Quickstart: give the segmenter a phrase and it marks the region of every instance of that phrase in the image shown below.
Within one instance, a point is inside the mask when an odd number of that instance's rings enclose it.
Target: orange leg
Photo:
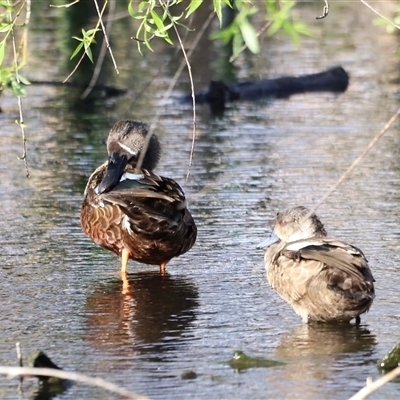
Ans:
[[[163,276],[166,274],[166,268],[167,262],[163,262],[165,263],[161,263],[160,266],[160,275]]]
[[[129,251],[125,248],[122,249],[121,258],[121,272],[120,270],[121,276],[126,275],[126,271],[127,265],[129,258]]]

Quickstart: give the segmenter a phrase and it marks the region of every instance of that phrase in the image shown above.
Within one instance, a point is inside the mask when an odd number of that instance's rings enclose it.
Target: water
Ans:
[[[121,70],[120,78],[112,76],[109,83],[130,90],[126,96],[110,100],[97,100],[86,106],[73,104],[76,92],[53,86],[31,86],[24,101],[24,118],[27,123],[28,157],[31,178],[25,179],[23,163],[16,158],[21,154],[20,132],[14,122],[18,115],[17,102],[9,96],[2,97],[0,144],[3,153],[0,167],[1,219],[1,295],[0,365],[17,365],[15,343],[19,341],[24,355],[37,348],[47,352],[54,362],[65,369],[108,379],[123,387],[155,399],[224,398],[346,399],[363,386],[367,376],[378,377],[376,362],[399,341],[400,321],[398,289],[400,283],[398,245],[400,230],[399,186],[400,181],[398,121],[385,135],[340,188],[317,210],[329,232],[363,249],[376,279],[376,299],[368,315],[363,316],[361,327],[308,326],[268,287],[263,267],[263,253],[255,246],[269,234],[275,213],[286,205],[315,205],[399,107],[398,82],[397,38],[372,25],[375,15],[359,3],[332,4],[330,16],[321,22],[313,19],[322,12],[319,4],[304,4],[297,10],[317,35],[303,40],[299,49],[281,39],[263,39],[260,56],[243,55],[237,62],[239,78],[270,77],[318,72],[334,65],[342,65],[351,75],[350,87],[344,95],[312,94],[256,104],[237,104],[229,108],[222,119],[212,119],[206,107],[198,109],[195,155],[190,181],[184,184],[191,142],[191,110],[171,100],[163,106],[157,132],[164,150],[158,173],[175,178],[185,188],[199,230],[197,243],[190,252],[168,263],[168,276],[160,277],[156,268],[129,262],[129,288],[124,294],[119,276],[119,259],[94,245],[81,231],[79,217],[82,194],[89,174],[106,159],[104,141],[112,124],[123,117],[151,122],[161,103],[161,98],[181,59],[169,48],[157,44],[155,54],[137,55],[131,40],[123,34],[113,47]],[[31,79],[63,79],[65,67],[59,61],[61,52],[53,43],[54,31],[31,31]],[[216,46],[209,49],[204,41],[192,60],[197,88],[203,89],[215,75],[209,62],[221,56]],[[227,364],[236,349],[248,355],[285,362],[283,366],[236,371]],[[64,399],[100,399],[119,398],[101,390],[77,384],[58,397]],[[18,399],[17,381],[0,378],[1,399]],[[388,384],[371,398],[398,398],[400,391],[399,383]],[[22,398],[34,398],[37,385],[33,379],[24,382]],[[173,95],[182,95],[189,87],[186,75],[182,77]],[[114,26],[118,33],[132,27],[127,19]],[[185,381],[181,376],[186,371],[195,371],[197,378]],[[43,21],[43,15],[34,17],[48,27],[56,14]],[[159,65],[172,60],[155,78]],[[48,70],[43,67],[43,60],[51,60]]]

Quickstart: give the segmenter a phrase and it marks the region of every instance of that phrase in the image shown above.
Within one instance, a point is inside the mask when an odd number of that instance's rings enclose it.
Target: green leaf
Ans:
[[[93,58],[92,51],[90,47],[91,46],[87,46],[87,48],[85,45],[85,52],[88,57],[93,64]]]
[[[1,66],[4,59],[5,49],[5,41],[2,41],[0,44],[0,66]]]
[[[214,10],[220,22],[220,27],[222,23],[222,0],[213,0]]]
[[[275,20],[269,28],[268,27],[267,34],[269,36],[271,36],[278,32],[282,27],[283,22],[280,20]]]
[[[165,41],[171,45],[173,45],[173,41],[170,39],[169,35],[166,35],[164,38]]]
[[[15,78],[14,76],[10,81],[11,90],[14,95],[19,96],[25,96],[26,94],[26,92],[24,88],[19,84]]]
[[[82,32],[84,35],[84,36],[93,36],[101,29],[97,28],[98,29],[92,28],[94,29],[90,29],[86,31],[86,35],[85,35],[83,29]]]
[[[160,31],[164,29],[164,25],[163,21],[157,13],[153,10],[151,10],[150,13],[153,18],[153,20],[155,24]]]
[[[187,9],[186,17],[184,18],[187,18],[198,9],[203,2],[203,0],[191,0],[191,2],[187,8],[186,11]]]
[[[0,33],[9,32],[11,30],[12,26],[10,23],[0,23]]]
[[[241,32],[245,43],[250,51],[255,54],[259,53],[260,49],[259,46],[259,42],[257,37],[256,32],[253,27],[246,18],[245,18],[239,26]]]
[[[131,0],[128,5],[128,11],[129,15],[133,18],[137,18],[138,15],[133,8],[133,4],[132,0]]]
[[[31,84],[28,79],[23,76],[20,73],[19,76],[18,76],[21,83],[25,85],[29,85]]]
[[[139,13],[143,13],[144,10],[147,5],[149,9],[153,9],[154,7],[154,2],[145,0],[140,3],[139,4],[138,9]]]
[[[71,55],[70,59],[72,59],[80,52],[84,45],[83,41],[81,41],[76,48],[72,55]]]
[[[243,44],[243,38],[239,31],[232,36],[232,45],[233,53],[235,56],[239,54]]]

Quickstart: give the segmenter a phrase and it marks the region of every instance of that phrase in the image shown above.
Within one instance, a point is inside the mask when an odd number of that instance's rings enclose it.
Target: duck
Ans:
[[[259,244],[260,249],[266,247],[264,261],[267,279],[271,287],[289,304],[305,323],[314,322],[349,322],[354,318],[357,325],[361,323],[360,315],[369,310],[375,297],[374,279],[366,258],[362,251],[356,247],[328,235],[319,217],[309,209],[303,206],[298,206],[277,212],[272,237]]]
[[[121,275],[125,276],[129,259],[146,264],[159,266],[161,274],[165,274],[167,264],[172,258],[180,256],[190,250],[196,241],[197,229],[194,219],[187,207],[187,202],[183,189],[173,179],[157,175],[153,172],[159,161],[161,154],[161,145],[155,133],[149,137],[149,128],[147,124],[132,120],[120,120],[111,128],[107,140],[108,160],[100,166],[91,174],[85,189],[80,218],[82,230],[93,242],[121,257]]]

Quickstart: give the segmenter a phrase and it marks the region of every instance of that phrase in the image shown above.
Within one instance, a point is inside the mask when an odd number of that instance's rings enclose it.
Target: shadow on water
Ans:
[[[196,317],[195,311],[198,306],[198,291],[195,285],[189,280],[183,277],[166,275],[161,276],[158,271],[129,274],[126,286],[121,280],[113,280],[97,286],[92,294],[88,297],[86,307],[86,321],[88,328],[87,340],[93,342],[96,347],[111,353],[125,357],[140,354],[148,354],[148,359],[162,361],[162,353],[173,350],[180,344],[184,332]]]

